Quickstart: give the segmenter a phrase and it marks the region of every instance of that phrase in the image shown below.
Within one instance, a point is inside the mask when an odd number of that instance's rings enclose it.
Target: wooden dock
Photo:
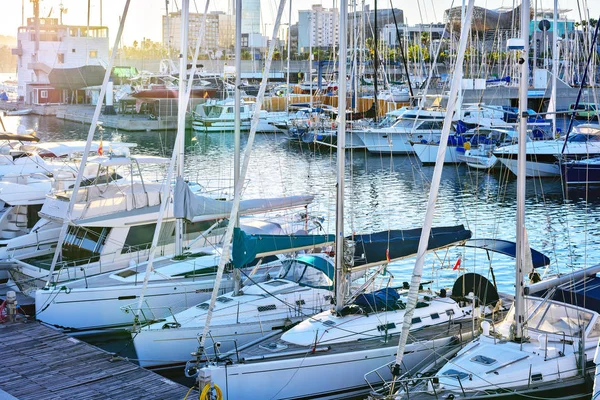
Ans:
[[[2,362],[0,378],[0,399],[80,399],[184,399],[189,388],[174,382],[155,373],[144,369],[128,361],[120,360],[111,361],[111,354],[93,346],[36,322],[18,322],[14,323],[0,324],[0,358]],[[187,398],[198,398],[198,391],[192,391]]]

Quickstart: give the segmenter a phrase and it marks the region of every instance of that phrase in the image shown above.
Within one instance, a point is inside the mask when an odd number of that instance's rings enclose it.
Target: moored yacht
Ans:
[[[235,127],[234,101],[230,98],[222,101],[212,101],[196,106],[192,124],[192,129],[197,132],[233,132]],[[257,132],[270,133],[281,132],[276,126],[276,123],[285,121],[288,117],[288,112],[269,112],[265,110],[260,110]],[[240,109],[241,127],[241,131],[249,131],[251,127],[251,122],[254,112],[255,104],[251,102],[243,102]]]
[[[560,169],[559,160],[563,162],[571,160],[578,160],[600,155],[600,124],[583,124],[574,127],[573,130],[566,140],[562,138],[551,140],[541,140],[528,142],[526,145],[526,164],[525,175],[528,177],[551,177],[560,176]],[[518,144],[497,148],[493,153],[511,172],[517,175],[517,162]]]

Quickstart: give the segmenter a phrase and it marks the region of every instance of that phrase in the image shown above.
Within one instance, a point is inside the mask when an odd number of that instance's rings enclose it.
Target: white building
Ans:
[[[419,24],[410,26],[406,24],[398,24],[398,33],[396,31],[396,24],[385,24],[381,31],[380,38],[383,45],[391,47],[397,46],[397,35],[399,32],[400,38],[406,38],[412,41],[419,40],[423,32],[429,34],[432,40],[440,39],[443,35],[445,30],[445,24],[432,23],[430,24]]]
[[[312,44],[312,48],[328,48],[338,44],[339,16],[339,10],[332,8],[324,8],[320,5],[312,5],[312,10],[299,10],[298,29],[298,52],[307,51]]]
[[[109,51],[108,28],[103,26],[74,26],[60,25],[58,18],[39,18],[39,34],[36,34],[36,18],[27,18],[27,25],[19,28],[17,36],[17,47],[11,50],[13,54],[18,56],[17,74],[18,78],[18,96],[29,104],[36,104],[63,103],[69,95],[67,87],[62,85],[51,84],[50,74],[64,83],[69,83],[71,89],[77,90],[82,87],[81,83],[87,78],[85,74],[91,71],[96,85],[99,74],[104,75],[101,67],[108,64]],[[80,72],[75,71],[71,77],[58,72],[82,67]],[[78,79],[82,82],[77,83],[72,79]]]
[[[203,35],[204,35],[202,48],[214,50],[221,49],[227,49],[234,46],[235,28],[235,23],[234,16],[223,12],[216,11],[207,14],[206,26]],[[181,11],[178,11],[162,17],[163,30],[162,37],[163,45],[179,52],[181,32]],[[188,46],[194,50],[197,41],[200,35],[200,31],[204,15],[203,13],[190,13],[188,27]]]

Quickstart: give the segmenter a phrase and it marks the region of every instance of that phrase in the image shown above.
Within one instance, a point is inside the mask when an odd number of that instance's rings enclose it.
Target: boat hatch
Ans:
[[[531,374],[531,380],[532,382],[536,382],[543,381],[543,377],[542,373]]]
[[[396,327],[395,323],[391,322],[391,323],[379,325],[377,328],[378,331],[381,332],[393,329],[396,329]]]
[[[232,301],[233,299],[228,297],[220,296],[222,297],[218,297],[217,296],[216,301],[222,302],[220,303],[226,303]]]
[[[272,343],[268,343],[259,345],[259,348],[272,352],[276,352],[287,349],[289,347],[288,346],[282,343],[274,342],[270,342]]]
[[[453,369],[449,369],[442,374],[445,376],[446,376],[457,379],[463,380],[469,377],[469,376],[470,375],[465,372],[460,371]]]
[[[331,326],[335,325],[335,321],[331,320],[325,320],[327,321],[323,321],[323,325],[330,326]]]
[[[202,303],[198,305],[197,308],[205,310],[208,310],[209,308],[209,304],[207,303]]]
[[[485,365],[491,365],[497,362],[496,359],[491,358],[483,355],[477,355],[473,357],[472,356],[471,361],[474,362],[479,363]]]
[[[277,287],[275,286],[280,286],[288,284],[288,283],[284,281],[274,280],[275,281],[264,282],[263,285],[267,285]]]
[[[125,278],[132,276],[137,275],[138,272],[134,270],[128,269],[126,270],[124,270],[115,274],[116,275],[120,277]]]

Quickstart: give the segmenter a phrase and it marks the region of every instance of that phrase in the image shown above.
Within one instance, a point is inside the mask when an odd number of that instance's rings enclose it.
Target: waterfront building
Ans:
[[[261,33],[261,17],[260,13],[261,5],[261,0],[244,0],[242,6],[242,25],[241,30],[243,34],[245,33],[250,34]]]
[[[84,96],[84,94],[69,92],[69,89],[76,90],[80,88],[70,85],[70,78],[60,72],[66,72],[70,69],[82,68],[78,78],[81,84],[85,84],[86,76],[82,74],[92,71],[96,78],[98,74],[108,62],[109,50],[108,28],[104,26],[73,26],[60,24],[58,18],[34,18],[27,18],[27,25],[19,27],[17,35],[17,47],[12,50],[12,54],[17,56],[18,97],[28,104],[40,104],[63,103],[71,96]],[[56,79],[51,79],[51,75],[66,85],[58,84]]]
[[[320,5],[312,5],[311,10],[300,10],[298,13],[298,52],[307,51],[310,47],[323,49],[330,48],[336,45],[338,41],[339,15],[337,9],[331,8],[325,8]]]
[[[432,23],[430,24],[420,24],[414,25],[398,24],[398,32],[401,38],[411,41],[415,41],[420,40],[422,33],[428,33],[430,40],[437,40],[443,37],[445,29],[445,24],[441,23]],[[385,24],[381,30],[380,39],[383,44],[390,47],[394,47],[398,45],[397,40],[396,24]]]
[[[214,11],[207,14],[202,48],[212,50],[232,49],[234,45],[235,29],[235,19],[233,15],[218,11]],[[163,45],[179,52],[179,38],[181,34],[181,10],[162,17],[163,35],[162,34]],[[194,48],[199,37],[204,15],[203,13],[189,13],[189,31],[188,46]]]

